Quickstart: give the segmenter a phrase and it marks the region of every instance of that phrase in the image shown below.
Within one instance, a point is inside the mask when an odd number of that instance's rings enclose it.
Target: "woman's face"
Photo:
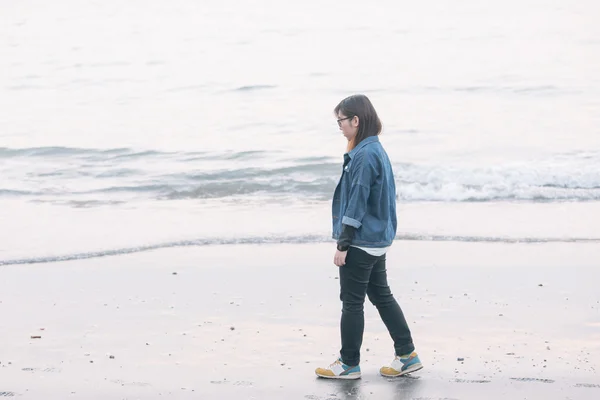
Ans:
[[[348,117],[344,115],[340,112],[337,119],[338,125],[343,134],[349,142],[357,135],[358,129],[359,121],[357,116],[352,117]]]

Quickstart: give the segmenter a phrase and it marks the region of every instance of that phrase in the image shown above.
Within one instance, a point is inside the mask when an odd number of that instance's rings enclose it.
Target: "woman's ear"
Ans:
[[[359,125],[359,118],[358,116],[354,116],[352,120],[351,120],[353,128],[354,127],[358,127]]]

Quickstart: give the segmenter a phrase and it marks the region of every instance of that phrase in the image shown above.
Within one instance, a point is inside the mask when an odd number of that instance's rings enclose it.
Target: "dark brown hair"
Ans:
[[[337,117],[340,113],[346,117],[352,117],[357,116],[359,120],[358,131],[356,137],[348,144],[348,151],[352,150],[355,147],[363,140],[371,136],[376,136],[380,134],[382,130],[382,124],[370,100],[365,95],[357,94],[348,97],[344,99],[335,107],[334,112]]]

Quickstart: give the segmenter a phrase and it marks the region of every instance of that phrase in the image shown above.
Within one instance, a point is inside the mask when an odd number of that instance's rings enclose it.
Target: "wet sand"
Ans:
[[[409,321],[425,369],[409,377],[388,380],[378,375],[379,367],[393,358],[393,345],[373,306],[367,303],[361,380],[340,382],[315,378],[314,368],[332,363],[339,349],[339,312],[337,269],[332,263],[333,245],[246,245],[162,250],[131,255],[49,264],[5,266],[0,269],[0,397],[31,399],[329,399],[600,399],[600,247],[596,244],[506,244],[427,242],[397,242],[388,255],[389,282]]]

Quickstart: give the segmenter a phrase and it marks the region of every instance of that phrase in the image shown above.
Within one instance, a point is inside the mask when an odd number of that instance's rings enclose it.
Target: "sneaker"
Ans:
[[[361,376],[360,366],[356,366],[352,367],[347,365],[342,362],[341,358],[339,358],[327,368],[317,368],[315,371],[316,375],[323,378],[334,379],[359,379]]]
[[[411,373],[419,370],[423,368],[423,366],[416,352],[412,352],[411,354],[403,356],[396,356],[392,362],[390,366],[385,366],[380,369],[381,376],[389,377],[396,377]]]

